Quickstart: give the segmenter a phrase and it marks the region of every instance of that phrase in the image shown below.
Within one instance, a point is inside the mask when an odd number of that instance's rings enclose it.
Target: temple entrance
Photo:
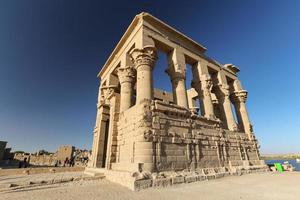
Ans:
[[[108,145],[107,142],[108,142],[110,115],[110,110],[109,105],[105,104],[103,105],[102,105],[98,112],[97,125],[96,124],[97,128],[98,135],[97,133],[96,141],[94,144],[96,145],[95,152],[97,156],[95,162],[95,166],[99,168],[104,168],[106,165],[106,157]]]
[[[108,136],[109,132],[109,119],[103,123],[106,125],[104,125],[105,129],[104,134],[104,141],[103,145],[104,143],[103,150],[102,164],[101,167],[104,168],[105,168],[106,165],[107,151]]]

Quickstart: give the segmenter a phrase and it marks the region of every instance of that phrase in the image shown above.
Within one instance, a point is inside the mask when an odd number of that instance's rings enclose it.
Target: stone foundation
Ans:
[[[119,150],[117,154],[118,163],[112,163],[112,170],[139,171],[139,165],[143,167],[143,171],[156,172],[187,170],[193,170],[207,168],[225,167],[229,168],[245,166],[254,166],[261,165],[258,153],[256,140],[250,140],[245,133],[231,131],[221,128],[220,122],[216,120],[211,120],[201,117],[192,115],[189,110],[175,105],[170,105],[158,100],[152,101],[146,100],[139,105],[134,106],[120,115],[118,126],[118,142]]]
[[[200,169],[196,171],[190,172],[184,171],[160,173],[154,173],[150,175],[146,178],[140,178],[136,177],[135,178],[136,174],[124,171],[109,170],[98,168],[86,168],[85,173],[91,175],[104,174],[106,179],[112,182],[117,183],[134,191],[137,191],[153,187],[156,188],[164,187],[168,187],[174,185],[183,184],[201,181],[207,181],[232,175],[238,176],[253,173],[260,173],[269,172],[269,168],[264,165],[259,165],[257,166],[241,166],[237,168],[233,168],[229,169],[224,167],[222,168],[210,168]],[[258,162],[263,162],[262,160]]]

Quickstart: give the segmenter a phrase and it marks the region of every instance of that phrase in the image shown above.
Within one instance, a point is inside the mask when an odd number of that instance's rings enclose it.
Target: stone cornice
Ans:
[[[232,64],[225,64],[223,65],[224,69],[225,69],[230,72],[234,74],[235,75],[241,70],[236,66]]]

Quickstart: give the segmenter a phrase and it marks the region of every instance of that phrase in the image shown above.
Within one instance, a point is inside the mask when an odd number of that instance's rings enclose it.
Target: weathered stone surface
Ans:
[[[172,179],[170,178],[160,178],[162,179],[157,179],[153,180],[153,187],[166,187],[171,185],[172,183]]]
[[[197,181],[197,176],[196,175],[193,175],[184,177],[185,178],[185,182],[188,183],[189,183]]]
[[[178,176],[176,177],[172,177],[172,184],[179,184],[184,183],[185,179],[183,176]]]
[[[150,179],[146,180],[138,180],[134,182],[134,184],[135,190],[139,190],[144,189],[151,187],[152,187],[152,180]]]

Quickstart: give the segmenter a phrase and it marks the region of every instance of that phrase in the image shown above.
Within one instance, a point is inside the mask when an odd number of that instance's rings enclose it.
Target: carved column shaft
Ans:
[[[134,64],[135,68],[137,72],[136,95],[136,102],[137,104],[141,103],[144,99],[149,99],[149,100],[153,99],[153,88],[152,71],[155,63],[157,59],[157,54],[156,50],[154,46],[146,46],[142,49],[134,48],[130,53],[130,55]],[[141,141],[136,141],[134,148],[134,163],[137,164],[137,170],[141,172],[144,171],[152,172],[155,168],[154,163],[154,142],[145,141],[144,136]],[[147,128],[144,130],[147,131]]]
[[[132,106],[133,92],[133,87],[135,76],[135,72],[133,68],[132,67],[126,66],[127,67],[118,68],[118,75],[121,87],[120,107],[120,112],[124,111],[131,107]]]
[[[215,117],[211,94],[212,85],[212,81],[209,75],[201,75],[200,78],[200,82],[197,83],[199,84],[193,83],[193,87],[195,88],[199,96],[199,100],[201,101],[201,111],[203,116],[214,119]]]
[[[188,101],[186,87],[185,78],[186,80],[186,67],[185,58],[184,54],[180,48],[174,48],[172,52],[168,54],[168,67],[166,71],[170,78],[172,83],[172,86],[174,101],[177,105],[187,108],[188,108]]]
[[[172,86],[173,90],[173,94],[174,100],[176,104],[183,107],[188,108],[187,91],[186,93],[185,77],[182,75],[176,75],[172,77],[171,78]]]
[[[251,125],[246,107],[245,102],[246,104],[247,95],[247,91],[245,90],[241,90],[239,91],[235,91],[233,95],[233,100],[235,108],[237,113],[238,119],[239,124],[242,129],[243,130],[248,134],[252,134]]]
[[[134,63],[135,68],[137,72],[136,96],[136,103],[140,103],[143,99],[152,99],[153,97],[153,88],[152,71],[155,63],[157,59],[157,53],[155,47],[151,46],[147,46],[142,49],[133,49],[130,53],[132,59]]]
[[[221,90],[222,94],[221,97],[221,101],[223,108],[225,116],[227,122],[227,126],[229,130],[235,131],[237,130],[237,126],[232,112],[231,103],[229,96],[230,94],[229,90],[229,86],[226,84],[224,84],[219,86]]]

